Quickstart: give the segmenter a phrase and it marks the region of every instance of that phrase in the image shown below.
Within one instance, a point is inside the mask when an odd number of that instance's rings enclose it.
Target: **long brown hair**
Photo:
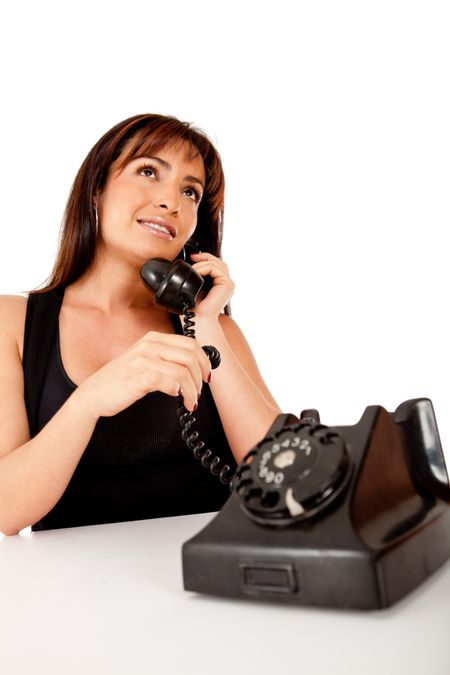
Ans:
[[[61,227],[57,255],[52,272],[43,288],[31,290],[29,294],[43,293],[68,285],[80,277],[91,265],[95,256],[97,237],[94,206],[94,197],[102,191],[106,182],[111,164],[118,158],[127,144],[127,150],[120,164],[120,170],[134,157],[153,153],[175,141],[184,141],[192,151],[191,158],[200,153],[204,163],[206,178],[205,189],[198,211],[197,226],[190,241],[201,250],[220,257],[223,231],[224,197],[225,182],[220,156],[206,135],[204,131],[174,117],[155,114],[143,114],[131,117],[117,124],[101,137],[86,156],[74,180],[65,209]]]

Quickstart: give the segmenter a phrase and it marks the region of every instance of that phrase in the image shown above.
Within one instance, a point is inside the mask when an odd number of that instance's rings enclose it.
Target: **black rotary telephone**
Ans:
[[[192,266],[184,260],[178,259],[172,262],[161,258],[155,258],[147,261],[140,270],[140,275],[145,284],[154,294],[154,302],[171,312],[184,316],[184,322],[183,331],[185,336],[195,338],[194,323],[193,319],[195,315],[191,310],[195,307],[199,293],[203,290],[208,291],[211,287],[211,277],[204,278],[194,270]],[[180,395],[177,411],[178,419],[182,430],[181,435],[184,442],[206,469],[219,478],[223,484],[230,485],[232,477],[230,467],[226,464],[222,464],[222,460],[200,440],[198,432],[190,428],[197,422],[193,414],[185,408]],[[220,354],[215,347],[209,345],[202,347],[210,361],[213,370],[220,365]]]
[[[322,424],[317,410],[304,410],[299,417],[289,414],[279,415],[263,439],[243,458],[233,477],[227,466],[198,440],[198,432],[189,430],[196,418],[183,406],[181,398],[177,411],[184,441],[203,465],[230,487],[232,494],[219,513],[206,527],[183,546],[184,589],[203,593],[293,604],[365,609],[387,607],[403,597],[442,565],[450,556],[450,486],[432,404],[428,398],[404,401],[392,414],[380,406],[369,406],[355,426],[331,427]],[[185,315],[184,334],[194,338],[192,310],[205,281],[188,263],[181,260],[173,262],[157,258],[145,263],[141,270],[141,278],[154,293],[155,302],[172,312]],[[205,346],[213,368],[220,364],[220,355],[214,347]]]
[[[288,414],[279,415],[266,436],[241,461],[232,480],[232,494],[218,515],[201,531],[183,545],[184,589],[201,593],[291,604],[363,609],[378,609],[390,606],[412,590],[450,558],[450,486],[431,400],[425,398],[405,401],[391,414],[380,406],[368,406],[357,425],[341,427],[323,425],[316,410],[302,411],[300,419]]]

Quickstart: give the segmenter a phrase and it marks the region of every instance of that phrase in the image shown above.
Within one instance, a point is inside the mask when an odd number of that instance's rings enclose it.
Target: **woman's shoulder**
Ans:
[[[12,339],[16,341],[19,352],[22,360],[24,330],[26,313],[28,297],[20,295],[0,295],[0,322],[2,337],[7,340]]]
[[[25,318],[28,296],[18,295],[0,295],[0,314],[2,319],[7,321],[9,317],[12,322]]]

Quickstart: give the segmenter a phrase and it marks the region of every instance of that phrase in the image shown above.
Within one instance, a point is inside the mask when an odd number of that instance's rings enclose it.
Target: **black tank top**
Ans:
[[[181,438],[176,409],[179,404],[177,398],[158,392],[151,392],[114,416],[99,418],[89,442],[63,495],[50,512],[31,527],[32,531],[214,511],[219,510],[230,495],[229,487],[225,486],[196,460]],[[77,387],[64,370],[59,347],[59,313],[64,293],[64,287],[28,297],[25,327],[23,364],[25,381],[25,397],[31,437],[36,436]],[[191,429],[199,432],[199,438],[235,471],[236,463],[227,442],[221,422],[208,385],[203,383],[202,394],[195,414],[196,422]],[[171,314],[176,332],[182,334],[179,317]]]

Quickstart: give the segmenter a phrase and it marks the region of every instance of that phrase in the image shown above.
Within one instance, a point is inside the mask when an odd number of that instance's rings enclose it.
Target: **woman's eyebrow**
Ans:
[[[169,170],[173,167],[168,162],[158,157],[149,155],[148,156],[140,158],[141,159],[151,159],[156,161],[164,167],[165,169]],[[204,189],[204,185],[201,180],[194,176],[190,175],[186,175],[183,180],[188,180],[193,181],[201,185],[202,189]]]

